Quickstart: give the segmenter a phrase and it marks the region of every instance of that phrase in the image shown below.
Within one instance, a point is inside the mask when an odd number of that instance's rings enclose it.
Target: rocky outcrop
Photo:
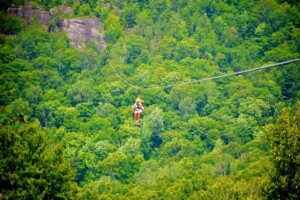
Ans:
[[[50,13],[39,8],[35,9],[33,9],[29,6],[21,6],[23,7],[13,8],[8,8],[7,13],[14,14],[24,19],[29,23],[31,18],[37,17],[38,19],[39,24],[43,24],[47,26],[48,26],[51,18],[51,14]]]
[[[98,19],[84,19],[76,18],[74,19],[63,19],[59,20],[58,27],[59,27],[61,31],[66,31],[69,36],[74,47],[80,49],[84,48],[86,43],[90,41],[94,41],[100,49],[104,49],[106,45],[105,44],[103,33],[99,32],[101,24]]]
[[[100,31],[101,24],[97,18],[91,19],[86,19],[77,18],[73,19],[58,19],[57,27],[62,31],[64,31],[69,35],[71,43],[74,47],[80,49],[84,48],[87,42],[91,41],[95,42],[100,49],[104,49],[106,46],[104,39],[104,33]],[[39,22],[39,24],[43,24],[49,27],[49,30],[53,30],[50,28],[50,22],[51,18],[55,11],[55,9],[51,9],[50,12],[45,11],[39,8],[36,9],[32,8],[31,4],[26,4],[28,5],[17,8],[8,8],[7,12],[11,14],[15,14],[24,19],[29,23],[32,18],[37,17]],[[70,7],[62,8],[58,8],[59,12],[63,13],[72,14],[72,10]]]

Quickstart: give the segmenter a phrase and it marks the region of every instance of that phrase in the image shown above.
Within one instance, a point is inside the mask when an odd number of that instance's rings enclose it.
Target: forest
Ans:
[[[52,16],[51,22],[52,30],[40,24],[34,17],[29,23],[17,16],[6,12],[9,7],[26,5],[26,0],[0,0],[0,105],[0,199],[139,199],[202,200],[263,199],[300,199],[300,7],[300,2],[296,0],[51,0],[31,0],[32,6],[49,11],[53,8],[63,6],[72,8],[72,15],[57,14]],[[97,18],[102,25],[106,49],[101,49],[93,42],[88,42],[83,50],[74,48],[70,42],[70,37],[56,27],[58,18]],[[131,111],[137,95],[137,86],[142,88],[141,97],[145,102],[140,126],[135,126]],[[252,72],[226,77],[226,75],[290,60],[296,61]],[[219,76],[220,78],[199,82],[195,81]]]

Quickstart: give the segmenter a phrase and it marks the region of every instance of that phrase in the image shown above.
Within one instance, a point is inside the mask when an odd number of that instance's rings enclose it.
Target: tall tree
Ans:
[[[143,121],[144,121],[142,125],[142,133],[141,150],[144,154],[144,159],[149,159],[152,151],[156,148],[158,148],[162,142],[161,135],[164,130],[163,127],[163,114],[162,110],[156,107],[153,110]]]
[[[110,13],[108,17],[105,21],[104,23],[105,33],[105,38],[107,42],[115,43],[124,33],[122,29],[122,27],[120,23],[119,17],[114,15],[115,14]]]
[[[1,120],[0,137],[0,183],[1,187],[0,192],[5,199],[70,199],[75,198],[77,190],[77,186],[72,182],[75,174],[71,168],[70,164],[64,157],[63,146],[59,144],[50,144],[49,140],[39,127],[39,123],[24,123],[17,120],[13,122],[5,120]],[[17,114],[13,113],[6,113],[9,118],[13,118]]]
[[[272,160],[274,167],[273,173],[271,175],[271,181],[264,191],[267,199],[300,199],[300,159],[299,155],[300,149],[300,102],[298,102],[297,107],[295,114],[289,108],[285,109],[283,113],[279,118],[276,123],[269,126],[265,131],[267,137],[270,143],[272,156]]]

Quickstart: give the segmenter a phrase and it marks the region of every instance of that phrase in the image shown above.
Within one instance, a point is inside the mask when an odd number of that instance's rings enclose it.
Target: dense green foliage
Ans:
[[[266,0],[241,1],[233,0],[142,0],[136,1],[126,0],[54,0],[48,1],[34,0],[33,6],[49,10],[53,7],[62,5],[73,7],[72,16],[55,13],[60,17],[97,17],[103,26],[107,48],[101,51],[93,42],[88,43],[85,49],[80,50],[73,48],[67,35],[54,28],[51,33],[47,27],[38,24],[33,19],[27,26],[22,19],[1,11],[0,24],[0,149],[0,191],[5,199],[215,199],[299,199],[299,119],[300,83],[300,62],[241,75],[177,87],[165,88],[161,87],[235,72],[300,57],[300,5],[298,1]],[[143,88],[141,97],[146,101],[140,128],[133,125],[131,109],[136,97],[136,85]],[[23,5],[25,1],[13,0],[14,5]],[[5,1],[0,1],[6,7],[11,6]],[[288,112],[285,107],[294,108]]]
[[[290,110],[286,109],[283,114],[275,125],[271,125],[266,129],[268,140],[270,141],[273,159],[273,161],[275,168],[272,174],[271,178],[271,182],[266,190],[266,196],[270,199],[295,199],[299,198],[300,194],[299,188],[300,186],[300,174],[299,170],[300,166],[300,159],[299,155],[300,149],[300,104],[299,102],[296,109],[295,107],[295,114],[291,114]]]

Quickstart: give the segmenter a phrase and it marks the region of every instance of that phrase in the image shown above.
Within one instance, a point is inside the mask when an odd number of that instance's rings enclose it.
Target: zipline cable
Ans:
[[[180,86],[184,85],[191,84],[208,81],[221,78],[228,77],[230,76],[244,74],[250,72],[257,71],[263,69],[269,68],[271,67],[278,66],[294,62],[299,61],[300,61],[300,58],[298,58],[296,59],[290,60],[273,64],[260,67],[247,70],[245,70],[228,74],[221,75],[213,77],[207,78],[202,79],[193,81],[185,82],[177,84],[173,84],[164,86],[159,86],[147,88],[144,88],[144,90],[154,89],[161,88],[166,88]]]
[[[136,87],[136,86],[130,83],[120,76],[119,74],[115,69],[111,63],[110,64],[110,65],[115,73],[122,81],[128,85]]]
[[[273,67],[287,64],[295,62],[300,61],[300,58],[296,58],[298,59],[294,59],[286,61],[280,62],[273,64],[268,65],[255,68],[247,70],[245,70],[228,74],[221,75],[208,78],[201,79],[192,81],[175,84],[172,84],[163,86],[147,87],[142,89],[144,90],[156,89],[161,88],[168,88],[173,87],[180,86],[202,82],[208,81],[221,78],[228,77],[230,76],[243,74],[260,70]],[[128,85],[136,87],[136,86],[130,83],[120,76],[112,65],[111,66],[117,75],[122,81]]]

